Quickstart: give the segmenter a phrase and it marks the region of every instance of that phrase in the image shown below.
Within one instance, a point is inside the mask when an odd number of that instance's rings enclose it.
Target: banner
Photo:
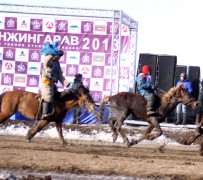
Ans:
[[[30,15],[26,15],[22,16],[22,14],[15,16],[9,13],[5,14],[2,13],[0,19],[0,74],[1,82],[0,93],[17,89],[20,89],[37,93],[40,93],[39,83],[41,79],[40,75],[42,70],[43,58],[40,53],[45,41],[47,41],[51,43],[57,40],[64,44],[63,47],[64,55],[60,60],[64,75],[68,81],[73,82],[74,76],[77,72],[83,74],[83,81],[85,86],[89,87],[92,97],[98,104],[103,97],[110,94],[110,91],[116,92],[118,85],[123,90],[127,91],[127,87],[129,74],[129,65],[127,62],[130,47],[129,30],[127,26],[122,25],[122,52],[121,59],[123,59],[123,65],[117,69],[118,59],[114,59],[111,62],[112,42],[112,22],[96,20],[92,21],[86,20],[74,20],[68,17],[62,19],[48,18],[34,18]],[[59,91],[63,91],[64,89],[61,84],[58,83]],[[113,80],[111,80],[111,72],[113,76]],[[118,82],[118,77],[122,80]],[[112,68],[112,64],[113,62],[113,71]]]

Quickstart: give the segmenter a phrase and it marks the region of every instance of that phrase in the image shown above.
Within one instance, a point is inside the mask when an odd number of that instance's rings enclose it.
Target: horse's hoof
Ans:
[[[66,141],[64,141],[60,143],[60,145],[65,146],[68,144]]]
[[[201,156],[203,156],[203,151],[200,151],[199,154]]]
[[[117,136],[113,136],[113,143],[115,143],[117,139]]]
[[[130,143],[128,140],[127,145],[127,147],[131,147],[132,145],[137,144],[137,141],[136,140],[132,140]]]
[[[31,139],[26,139],[26,142],[30,143],[31,141]]]

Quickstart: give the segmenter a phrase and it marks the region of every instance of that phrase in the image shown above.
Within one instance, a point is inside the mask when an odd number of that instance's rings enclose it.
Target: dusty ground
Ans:
[[[19,170],[42,171],[53,171],[63,173],[89,174],[112,175],[118,175],[141,178],[176,180],[198,180],[203,179],[203,156],[199,156],[199,146],[160,146],[160,144],[147,145],[141,144],[136,145],[128,149],[125,144],[119,143],[114,144],[110,142],[73,140],[66,140],[70,143],[66,146],[59,145],[58,139],[48,138],[43,138],[35,137],[30,144],[25,141],[25,137],[19,136],[0,136],[0,169]],[[174,133],[174,131],[164,131],[165,135],[177,141],[180,141],[184,138],[191,136],[193,129],[188,132],[180,132]],[[101,126],[89,126],[65,125],[64,129],[79,129],[85,133],[90,134],[95,128],[98,130],[104,128]],[[126,128],[126,132],[131,133],[138,131],[139,127]],[[9,120],[4,126],[11,124]],[[41,179],[51,179],[51,177],[45,177]],[[23,122],[31,126],[33,125],[31,123]],[[197,142],[197,144],[202,140],[202,136]],[[15,123],[20,123],[16,121]]]

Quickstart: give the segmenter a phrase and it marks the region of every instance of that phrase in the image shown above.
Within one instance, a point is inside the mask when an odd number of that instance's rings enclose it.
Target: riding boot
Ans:
[[[51,115],[53,114],[53,103],[47,102],[48,101],[43,101],[42,104],[42,118],[40,119],[46,119]]]
[[[153,108],[153,103],[154,105],[153,101],[149,100],[148,102],[147,100],[147,115],[150,115],[148,116],[153,115],[156,113]]]
[[[183,113],[183,120],[182,125],[186,125],[187,123],[187,114],[185,113]]]
[[[181,114],[179,113],[177,113],[177,119],[175,123],[173,124],[177,125],[182,123],[181,116]]]

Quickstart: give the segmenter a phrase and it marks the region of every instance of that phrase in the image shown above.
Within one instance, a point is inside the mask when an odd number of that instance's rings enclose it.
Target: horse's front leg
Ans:
[[[150,134],[154,127],[152,124],[149,124],[147,127],[146,131],[144,133],[141,138],[137,140],[133,140],[127,144],[128,147],[133,146],[131,145],[137,144],[144,140],[145,139],[150,139],[151,134],[150,136]]]
[[[62,122],[56,122],[55,125],[56,123],[56,127],[59,137],[61,146],[62,145],[66,145],[67,144],[63,136],[62,127]]]
[[[116,128],[117,126],[117,118],[116,117],[112,117],[108,119],[108,122],[110,126],[113,133],[113,142],[115,142],[116,141],[118,137],[118,133]]]
[[[203,128],[202,130],[201,126],[198,126],[195,130],[195,136],[191,139],[187,141],[188,140],[184,140],[181,142],[185,145],[190,145],[199,137],[203,134]]]
[[[149,119],[151,123],[150,124],[147,129],[145,133],[145,139],[149,140],[153,140],[157,138],[162,135],[163,132],[162,132],[158,119],[155,117],[150,117],[150,119]],[[157,133],[155,135],[151,134],[150,134],[153,129],[154,127],[157,131]]]
[[[39,132],[50,122],[46,120],[41,120],[41,121],[28,131],[28,133],[26,137],[27,141],[30,142],[31,142],[31,139]]]
[[[124,130],[122,128],[123,123],[125,118],[120,118],[119,120],[118,118],[117,125],[117,132],[120,133],[121,136],[124,142],[127,142],[127,147],[129,143],[129,141],[125,133],[124,134]]]

